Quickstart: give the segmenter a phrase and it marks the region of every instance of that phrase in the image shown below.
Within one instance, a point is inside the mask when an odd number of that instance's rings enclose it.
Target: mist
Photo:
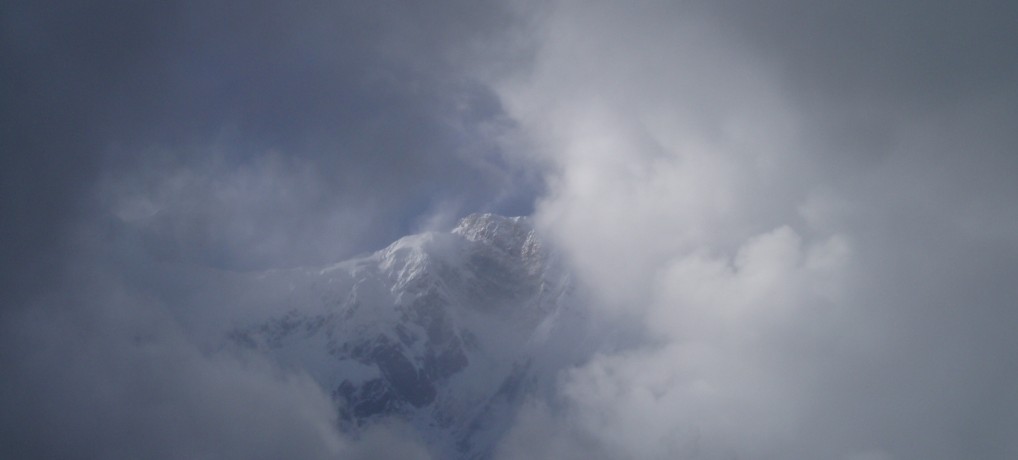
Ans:
[[[1017,43],[1018,8],[1004,2],[788,2],[460,2],[299,2],[285,5],[176,2],[165,4],[9,2],[0,8],[1,85],[2,266],[0,452],[13,458],[428,458],[426,440],[394,420],[356,434],[340,431],[329,391],[300,369],[224,344],[224,331],[259,314],[276,298],[237,280],[258,271],[320,266],[374,251],[408,233],[446,229],[472,211],[528,216],[576,278],[584,315],[607,339],[567,347],[549,391],[533,392],[494,449],[495,458],[906,459],[1009,458],[1018,456],[1018,364],[1015,360],[1018,289],[1018,61],[1009,55]]]
[[[823,6],[788,1],[773,12],[756,5],[642,3],[637,5],[561,2],[542,21],[532,69],[494,82],[507,108],[557,170],[549,176],[549,192],[539,198],[535,217],[566,253],[600,302],[593,306],[603,318],[642,325],[642,340],[625,350],[596,352],[587,364],[561,373],[556,398],[532,401],[502,446],[502,458],[1005,458],[1015,454],[1016,401],[1009,390],[1018,377],[1009,355],[1018,345],[1006,325],[1015,324],[1016,228],[1015,136],[1001,121],[1015,116],[1014,62],[992,58],[1006,35],[997,19],[1015,11],[981,4],[956,9],[936,4]]]

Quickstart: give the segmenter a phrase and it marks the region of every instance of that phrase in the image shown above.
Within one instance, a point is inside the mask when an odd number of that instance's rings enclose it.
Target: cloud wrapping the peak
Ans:
[[[627,350],[599,352],[586,364],[562,373],[554,401],[532,401],[499,451],[506,458],[1004,458],[1018,450],[1010,435],[1018,425],[1018,402],[1007,389],[1018,377],[1009,354],[1018,344],[1005,327],[1018,319],[1012,306],[1018,294],[1007,280],[1018,275],[1017,184],[1014,134],[1001,121],[1015,121],[1014,66],[982,58],[993,53],[999,38],[1016,39],[981,5],[965,6],[959,16],[946,15],[945,5],[909,5],[914,11],[867,3],[844,8],[786,1],[776,13],[739,2],[697,3],[642,2],[637,4],[560,2],[538,21],[533,66],[494,83],[510,113],[556,170],[549,173],[549,192],[538,201],[536,222],[567,252],[582,280],[601,302],[593,307],[608,321],[621,319],[643,325],[644,337]]]
[[[496,139],[509,124],[491,91],[470,79],[464,62],[507,28],[513,13],[493,3],[450,1],[422,6],[400,1],[362,3],[322,1],[225,3],[181,1],[156,4],[100,1],[68,3],[16,1],[0,4],[0,112],[0,205],[5,223],[0,229],[0,361],[5,377],[0,394],[0,457],[19,458],[418,458],[426,454],[415,437],[385,427],[355,440],[338,432],[330,392],[299,371],[218,350],[229,317],[251,312],[260,301],[222,281],[236,272],[326,264],[381,247],[406,233],[431,210],[455,207],[454,214],[480,209],[526,213],[539,186],[527,168],[504,155]]]
[[[596,299],[584,313],[612,339],[557,375],[552,392],[529,399],[496,451],[497,458],[890,459],[1017,458],[1018,454],[1018,337],[1012,332],[1018,321],[1018,60],[1018,5],[1002,1],[817,2],[801,0],[479,2],[330,2],[79,2],[13,1],[0,5],[0,153],[0,366],[0,456],[15,458],[426,458],[426,447],[404,427],[383,425],[355,436],[338,433],[330,394],[303,372],[222,348],[222,328],[270,303],[231,278],[256,270],[323,265],[379,248],[410,231],[444,229],[470,211],[528,215],[577,275],[578,297]]]

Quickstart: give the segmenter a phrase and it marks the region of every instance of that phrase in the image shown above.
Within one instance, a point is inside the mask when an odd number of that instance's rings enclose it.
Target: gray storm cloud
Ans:
[[[1018,273],[1015,136],[1002,120],[1014,120],[1016,98],[1013,60],[997,60],[1000,42],[1015,43],[996,15],[1014,16],[1013,7],[857,4],[840,6],[787,2],[778,8],[733,3],[703,4],[561,2],[541,19],[533,67],[495,82],[507,108],[555,169],[535,218],[571,256],[576,269],[601,300],[601,316],[643,324],[644,338],[627,350],[598,352],[587,364],[564,372],[552,401],[533,400],[499,450],[504,458],[1006,458],[1015,455],[1016,400],[1009,389],[1018,379],[1011,353],[1018,345],[1007,325],[1016,324],[1014,278]]]

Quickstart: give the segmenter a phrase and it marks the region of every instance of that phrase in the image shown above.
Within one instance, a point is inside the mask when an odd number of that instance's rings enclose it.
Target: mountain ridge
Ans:
[[[285,276],[294,295],[279,307],[283,312],[261,323],[231,331],[232,342],[262,351],[282,363],[306,370],[333,397],[342,430],[355,431],[366,425],[394,418],[413,425],[438,458],[486,458],[503,431],[507,429],[522,399],[545,377],[533,371],[550,365],[534,365],[547,354],[538,351],[572,305],[572,279],[542,241],[528,218],[474,213],[462,219],[450,232],[429,232],[406,236],[372,254],[319,268],[261,274],[262,279]]]

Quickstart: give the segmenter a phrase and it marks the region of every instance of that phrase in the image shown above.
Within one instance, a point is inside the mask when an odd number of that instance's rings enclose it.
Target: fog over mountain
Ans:
[[[576,291],[571,274],[563,268],[556,254],[545,247],[526,218],[475,214],[465,218],[450,232],[430,232],[405,237],[372,255],[313,270],[302,269],[266,272],[241,282],[260,292],[272,308],[260,318],[251,314],[244,325],[230,331],[228,345],[258,350],[309,373],[330,394],[339,414],[340,430],[355,434],[381,423],[396,421],[412,426],[435,456],[446,458],[490,458],[494,447],[509,428],[524,400],[551,392],[558,371],[586,360],[589,348],[610,342],[609,336],[594,337],[595,328],[585,310],[587,300]]]
[[[1018,457],[1018,202],[1018,7],[1009,2],[606,1],[268,2],[12,2],[0,5],[0,210],[0,300],[0,458],[376,458],[1000,459]]]

